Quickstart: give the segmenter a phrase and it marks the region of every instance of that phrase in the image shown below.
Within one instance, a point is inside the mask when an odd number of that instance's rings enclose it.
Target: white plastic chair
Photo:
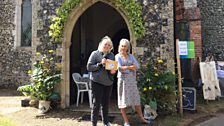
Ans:
[[[88,82],[84,81],[82,81],[82,78],[80,74],[78,73],[73,73],[72,75],[73,79],[76,84],[77,88],[77,97],[76,106],[78,107],[79,100],[80,94],[81,92],[81,103],[83,103],[83,98],[84,92],[87,92],[88,94],[89,100],[89,104],[91,108],[92,104],[91,90],[88,85]]]

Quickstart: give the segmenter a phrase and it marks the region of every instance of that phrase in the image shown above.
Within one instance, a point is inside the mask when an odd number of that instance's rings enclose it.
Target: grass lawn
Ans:
[[[19,126],[17,125],[9,119],[1,115],[0,116],[0,126]]]

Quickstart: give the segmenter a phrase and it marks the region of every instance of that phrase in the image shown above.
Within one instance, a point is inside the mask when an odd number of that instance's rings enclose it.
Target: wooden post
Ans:
[[[179,111],[182,118],[183,114],[183,108],[182,93],[182,85],[181,70],[180,56],[179,53],[179,47],[178,43],[179,45],[179,41],[177,38],[176,43],[176,53],[177,63],[178,77],[178,85],[179,99]]]

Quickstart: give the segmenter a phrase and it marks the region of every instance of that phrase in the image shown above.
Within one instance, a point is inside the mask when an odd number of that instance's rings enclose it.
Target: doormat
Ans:
[[[84,115],[77,120],[81,121],[91,121],[91,115],[89,114],[85,114],[87,115]],[[113,122],[115,118],[115,116],[109,116],[109,122]],[[101,115],[99,115],[98,120],[102,121],[102,119]]]

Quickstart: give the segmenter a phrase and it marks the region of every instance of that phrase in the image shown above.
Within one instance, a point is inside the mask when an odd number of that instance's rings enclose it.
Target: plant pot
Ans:
[[[31,99],[29,102],[29,106],[32,107],[38,108],[39,106],[39,101],[37,100]]]
[[[157,114],[156,110],[152,109],[150,105],[146,105],[144,106],[144,110],[143,114],[145,119],[151,120],[155,120],[155,118],[156,118],[158,114]]]
[[[40,100],[39,103],[39,108],[38,112],[41,114],[43,114],[47,112],[50,108],[50,101]]]
[[[22,100],[21,101],[21,106],[23,107],[27,107],[31,105],[29,105],[30,99],[24,99]]]

